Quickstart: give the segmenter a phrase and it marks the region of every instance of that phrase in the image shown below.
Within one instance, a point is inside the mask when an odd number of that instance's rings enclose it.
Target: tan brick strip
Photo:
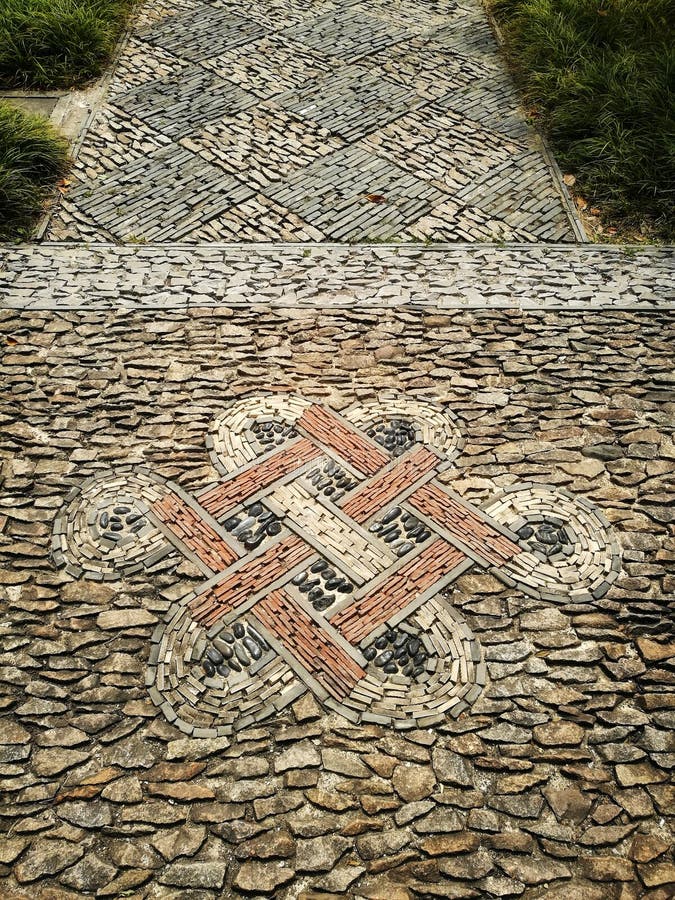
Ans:
[[[272,545],[264,552],[257,556],[247,560],[224,575],[222,579],[192,600],[189,605],[195,619],[204,625],[211,625],[219,618],[244,603],[250,596],[260,593],[270,586],[285,572],[314,555],[315,551],[297,536],[292,535]]]
[[[425,484],[408,497],[407,502],[443,527],[469,548],[494,565],[500,566],[521,552],[521,548],[487,523],[468,505],[451,496],[436,484]]]
[[[426,473],[433,470],[439,463],[439,457],[425,448],[419,448],[409,456],[403,458],[391,469],[381,473],[357,488],[355,492],[341,508],[344,513],[360,523],[364,522],[373,514],[382,509],[397,498],[405,488],[409,486]]]
[[[365,676],[365,672],[333,638],[330,634],[316,622],[283,590],[272,592],[256,604],[253,611],[261,623],[274,635],[303,667],[338,701],[344,700],[351,692],[359,680]]]
[[[217,533],[211,526],[207,523],[181,498],[174,494],[170,494],[153,504],[152,511],[160,521],[164,523],[179,540],[215,573],[219,572],[228,567],[238,559],[237,554]]]
[[[340,419],[321,406],[313,405],[302,414],[297,424],[313,438],[330,448],[359,471],[371,476],[389,462],[389,456]]]
[[[331,619],[331,623],[351,643],[356,644],[442,578],[446,574],[466,559],[465,555],[456,548],[442,540],[435,541],[371,593],[357,600],[350,606],[344,609]]]
[[[279,479],[284,477],[307,462],[322,455],[322,451],[310,441],[303,438],[287,448],[282,449],[262,462],[252,465],[197,496],[198,502],[215,518],[220,518],[237,505],[259,491],[265,489]]]

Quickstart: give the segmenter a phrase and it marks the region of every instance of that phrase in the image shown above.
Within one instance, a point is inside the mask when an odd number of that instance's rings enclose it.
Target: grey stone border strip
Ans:
[[[381,308],[399,306],[438,310],[496,308],[522,310],[650,310],[675,307],[675,246],[528,244],[289,244],[127,245],[56,242],[37,245],[0,245],[0,309],[116,311],[153,309],[234,308]]]

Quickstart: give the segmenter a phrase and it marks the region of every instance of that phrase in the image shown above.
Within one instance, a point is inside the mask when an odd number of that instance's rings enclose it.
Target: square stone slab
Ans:
[[[173,145],[139,159],[91,183],[80,185],[71,192],[69,199],[85,213],[119,239],[168,240],[184,238],[205,222],[252,195],[254,191],[206,162],[190,151],[180,146]]]
[[[199,130],[207,123],[218,119],[227,114],[233,115],[255,104],[257,99],[240,88],[195,65],[184,71],[178,79],[172,76],[142,85],[116,98],[113,103],[127,112],[145,121],[157,131],[175,140]]]
[[[490,76],[496,67],[489,58],[466,57],[458,53],[443,51],[437,47],[429,46],[423,39],[413,39],[384,50],[368,59],[367,64],[370,72],[395,83],[413,88],[421,96],[431,99],[442,97],[454,90],[472,85]]]
[[[340,150],[283,180],[269,185],[263,189],[264,194],[295,213],[324,232],[331,239],[349,241],[353,240],[392,239],[407,225],[416,221],[445,197],[441,191],[388,161],[374,156],[361,146],[354,146]]]
[[[560,196],[549,169],[537,149],[527,149],[513,155],[497,167],[471,182],[457,193],[455,199],[464,206],[477,208],[492,218],[496,218],[515,228],[524,229],[541,240],[554,241],[574,241],[575,237],[560,201]]]

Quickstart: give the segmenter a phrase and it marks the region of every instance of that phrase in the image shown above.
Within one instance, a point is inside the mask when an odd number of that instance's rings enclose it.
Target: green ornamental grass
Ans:
[[[83,83],[100,74],[114,49],[131,6],[131,0],[0,0],[0,85],[6,87],[68,87]]]
[[[68,169],[68,146],[66,141],[58,135],[44,118],[27,114],[7,104],[0,103],[0,240],[14,239],[28,236],[30,229],[41,210],[45,199],[55,183]]]
[[[675,231],[675,122],[673,98],[675,0],[492,0],[492,7],[505,34],[509,55],[521,80],[528,103],[538,111],[563,169],[574,173],[589,199],[634,225],[647,215],[663,236],[672,238]]]

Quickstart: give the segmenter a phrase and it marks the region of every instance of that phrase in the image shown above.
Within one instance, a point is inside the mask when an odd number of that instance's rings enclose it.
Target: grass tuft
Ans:
[[[7,104],[0,104],[0,241],[27,237],[36,218],[42,210],[44,201],[56,181],[67,172],[69,159],[67,142],[59,136],[44,118],[28,114]]]
[[[99,74],[111,56],[131,7],[131,0],[0,0],[0,85],[7,87],[56,88],[83,84]]]
[[[671,239],[675,233],[675,122],[673,98],[675,0],[489,0],[506,37],[508,53],[525,92],[526,100],[541,120],[564,169],[573,174],[589,200],[631,227],[647,216],[657,234]]]

